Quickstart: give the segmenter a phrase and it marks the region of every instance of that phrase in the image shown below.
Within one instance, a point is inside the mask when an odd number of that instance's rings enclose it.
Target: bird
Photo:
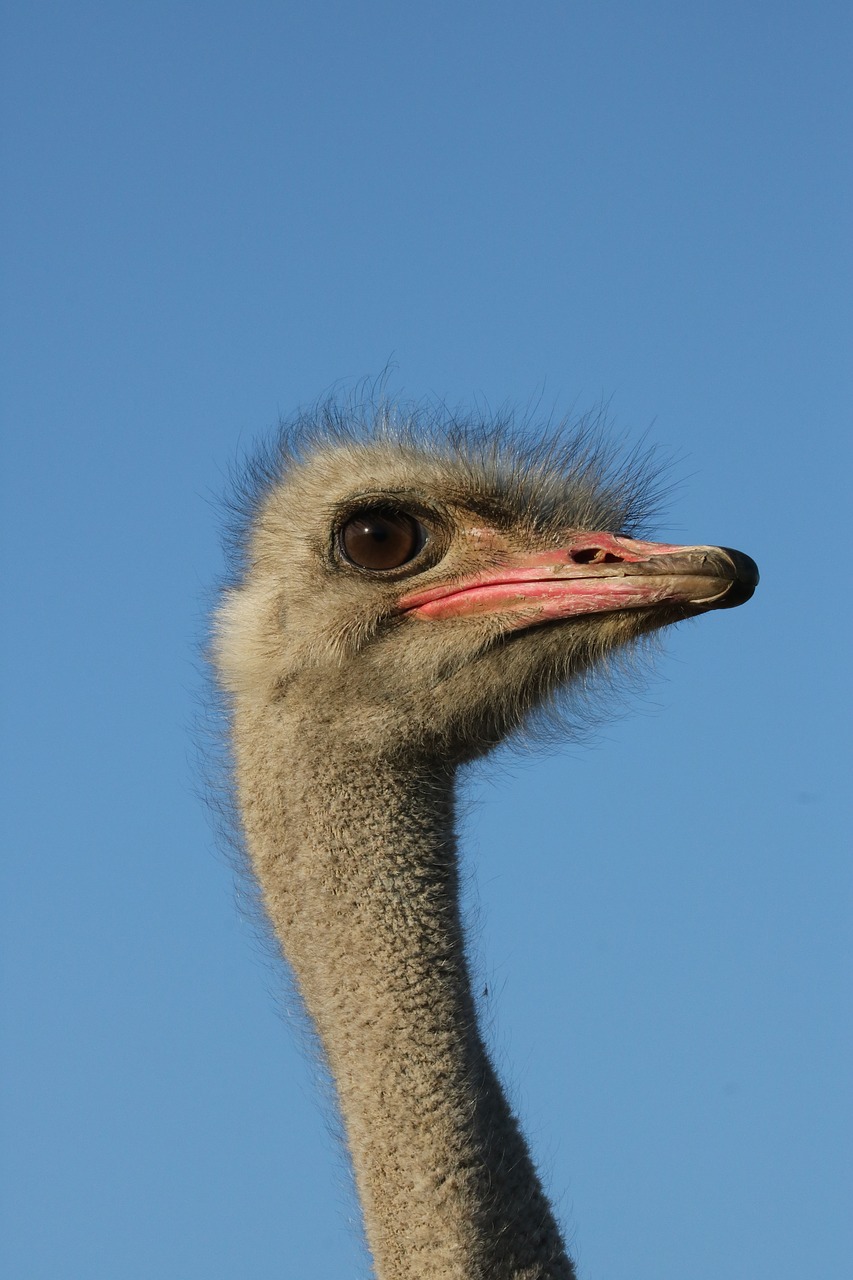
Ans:
[[[608,659],[668,625],[749,600],[759,579],[754,561],[731,548],[682,546],[640,539],[654,496],[654,463],[638,452],[615,462],[595,421],[534,431],[532,423],[383,403],[365,405],[327,401],[293,419],[249,467],[236,499],[235,566],[215,615],[213,663],[227,707],[233,777],[244,843],[265,910],[321,1044],[335,1087],[377,1280],[575,1280],[575,1265],[484,1042],[464,942],[455,813],[463,769],[546,714]]]

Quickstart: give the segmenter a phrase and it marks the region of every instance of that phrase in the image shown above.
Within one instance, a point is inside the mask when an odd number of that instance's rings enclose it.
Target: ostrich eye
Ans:
[[[374,510],[367,510],[350,517],[341,529],[340,540],[344,555],[353,564],[361,568],[372,570],[391,570],[404,565],[416,555],[423,545],[425,538],[425,529],[409,514]]]

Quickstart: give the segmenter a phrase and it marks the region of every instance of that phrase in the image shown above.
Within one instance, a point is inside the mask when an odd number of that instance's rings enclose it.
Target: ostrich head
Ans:
[[[377,1275],[383,1280],[520,1280],[538,1275],[571,1280],[575,1273],[528,1150],[482,1043],[464,952],[453,815],[455,766],[486,752],[544,702],[607,654],[670,622],[748,599],[758,578],[753,563],[738,553],[711,547],[678,547],[635,540],[650,482],[644,468],[615,471],[583,432],[532,450],[511,433],[437,427],[417,416],[401,426],[384,415],[360,432],[331,410],[274,453],[255,478],[239,581],[224,599],[218,619],[218,673],[232,700],[232,747],[246,842],[266,906],[323,1045],[337,1086]]]
[[[255,486],[241,584],[228,593],[219,615],[218,663],[224,684],[235,696],[304,706],[325,739],[363,757],[418,754],[453,764],[481,754],[518,726],[527,714],[608,653],[660,627],[709,610],[737,605],[750,598],[758,578],[754,562],[738,552],[709,546],[679,547],[634,539],[651,483],[648,465],[617,471],[605,464],[600,443],[582,429],[535,448],[500,428],[425,430],[417,418],[401,425],[382,415],[361,433],[327,410],[324,423],[303,426],[300,444],[278,447]]]

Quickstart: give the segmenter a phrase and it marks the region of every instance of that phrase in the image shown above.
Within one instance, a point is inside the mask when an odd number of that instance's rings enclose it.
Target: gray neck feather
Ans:
[[[378,1278],[388,1280],[572,1280],[574,1273],[518,1126],[491,1065],[478,1029],[460,922],[454,815],[454,777],[410,761],[362,760],[336,743],[306,742],[275,706],[238,710],[235,719],[239,792],[249,849],[266,906],[321,1040],[336,1084]]]

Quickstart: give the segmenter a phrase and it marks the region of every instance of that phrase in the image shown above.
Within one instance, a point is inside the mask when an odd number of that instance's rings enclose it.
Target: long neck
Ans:
[[[240,800],[249,848],[266,906],[323,1043],[337,1087],[377,1276],[382,1280],[570,1280],[574,1274],[521,1133],[489,1061],[477,1025],[460,924],[451,775],[379,761],[369,768],[335,743],[307,743],[287,719],[268,707],[238,711],[235,722]]]

